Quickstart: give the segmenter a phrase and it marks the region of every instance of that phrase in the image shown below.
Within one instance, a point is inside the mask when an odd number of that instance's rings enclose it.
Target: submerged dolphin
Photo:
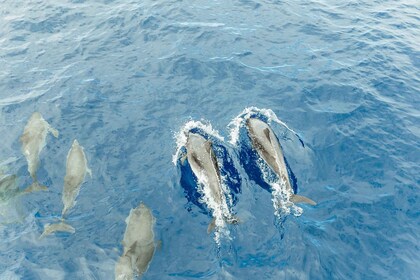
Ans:
[[[0,227],[5,224],[17,222],[23,222],[23,216],[24,218],[23,210],[20,203],[16,198],[26,193],[20,190],[17,183],[17,175],[3,174],[0,170]]]
[[[294,194],[289,178],[281,146],[276,136],[267,123],[255,118],[250,118],[246,120],[246,124],[253,148],[257,151],[261,158],[265,161],[281,180],[285,181],[286,190],[290,195],[290,201],[297,203],[301,202],[310,204],[311,205],[317,205],[314,201],[306,197]]]
[[[57,224],[47,224],[44,229],[44,233],[40,236],[45,236],[52,233],[56,231],[64,231],[74,233],[75,229],[69,225],[64,222],[64,217],[66,214],[75,204],[76,197],[78,196],[81,186],[84,181],[85,177],[87,173],[92,177],[91,171],[88,167],[86,158],[83,147],[79,145],[78,141],[74,140],[70,150],[69,151],[67,156],[66,169],[66,174],[64,178],[64,185],[62,197],[63,207],[61,219],[61,223]]]
[[[127,225],[122,243],[124,247],[124,251],[115,268],[115,280],[133,280],[136,273],[140,278],[147,270],[155,251],[154,234],[153,228],[155,220],[149,208],[148,208],[142,203],[136,208],[131,210],[129,215],[126,220]]]
[[[92,177],[91,171],[88,167],[86,158],[83,147],[79,145],[78,141],[74,140],[71,148],[67,156],[66,170],[66,174],[64,178],[64,185],[62,199],[64,206],[62,212],[63,217],[75,204],[75,200],[79,193],[81,185],[84,181],[85,177],[87,173]]]
[[[3,175],[0,171],[0,202],[6,202],[10,199],[19,195],[23,193],[20,191],[16,183],[16,179],[17,179],[16,175]]]
[[[30,118],[24,129],[24,131],[20,139],[22,146],[22,151],[27,160],[28,166],[28,171],[33,180],[33,184],[28,187],[25,191],[28,192],[40,190],[47,190],[47,186],[42,186],[38,183],[36,173],[38,169],[39,165],[39,156],[42,150],[46,144],[46,137],[49,131],[57,138],[59,134],[57,130],[53,128],[43,119],[42,115],[38,112],[34,112]]]
[[[212,147],[211,141],[207,140],[202,136],[195,133],[189,132],[186,146],[187,154],[186,156],[193,172],[198,179],[205,177],[204,178],[201,183],[203,183],[203,191],[206,202],[211,202],[206,206],[214,211],[216,207],[219,209],[223,208],[228,209],[226,201],[226,198],[221,185],[221,179],[220,172],[216,157]],[[223,218],[229,223],[237,224],[238,220],[229,213]],[[214,227],[216,218],[214,217],[208,228],[209,233]]]

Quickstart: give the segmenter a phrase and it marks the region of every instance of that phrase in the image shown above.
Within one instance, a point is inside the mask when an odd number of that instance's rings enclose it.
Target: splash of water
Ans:
[[[176,167],[178,160],[182,154],[182,149],[187,143],[188,132],[194,129],[198,128],[215,138],[221,141],[224,141],[224,138],[220,135],[218,131],[213,128],[210,122],[205,120],[197,121],[193,120],[189,120],[189,121],[185,123],[179,131],[174,133],[174,137],[176,141],[177,148],[175,153],[172,158],[172,162]]]
[[[281,178],[272,175],[271,168],[265,163],[263,159],[259,158],[257,161],[257,164],[263,175],[264,180],[269,184],[271,188],[272,200],[274,211],[275,216],[279,218],[292,214],[297,217],[302,215],[303,211],[301,207],[295,205],[291,200],[292,193],[288,190],[286,186],[286,182]]]
[[[237,116],[228,124],[228,128],[230,131],[230,143],[235,146],[237,145],[239,138],[239,134],[240,128],[245,126],[246,120],[255,115],[263,116],[267,119],[267,123],[270,124],[273,122],[277,123],[285,127],[289,131],[296,135],[302,143],[303,143],[299,136],[293,129],[289,128],[287,124],[280,120],[274,112],[270,109],[260,109],[256,107],[247,107]]]
[[[230,233],[226,226],[226,219],[232,218],[232,214],[230,208],[226,199],[226,194],[228,194],[225,183],[221,182],[222,191],[223,193],[221,203],[217,203],[213,197],[209,186],[208,179],[204,172],[199,173],[201,174],[197,174],[197,189],[200,194],[202,194],[200,202],[207,206],[211,211],[212,215],[215,220],[215,234],[214,238],[218,246],[220,246],[221,238],[224,237],[230,240]]]

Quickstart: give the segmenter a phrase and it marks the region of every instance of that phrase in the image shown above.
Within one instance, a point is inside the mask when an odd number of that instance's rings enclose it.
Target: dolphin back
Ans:
[[[142,203],[136,208],[131,210],[129,215],[126,220],[127,225],[123,240],[124,252],[117,263],[115,269],[115,279],[133,279],[134,274],[141,275],[146,272],[155,252],[154,235],[153,227],[154,227],[155,220],[149,208]]]

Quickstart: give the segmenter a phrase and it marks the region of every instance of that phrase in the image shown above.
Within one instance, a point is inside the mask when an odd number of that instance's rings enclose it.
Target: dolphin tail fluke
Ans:
[[[24,190],[23,193],[27,193],[39,191],[46,191],[49,189],[46,186],[42,185],[37,182],[35,182],[33,183]]]
[[[215,229],[216,225],[216,218],[212,218],[212,220],[208,226],[207,231],[208,235],[209,234]]]
[[[310,199],[304,196],[299,195],[295,194],[291,197],[290,201],[292,201],[294,203],[304,203],[315,206],[317,203]]]
[[[43,238],[53,233],[58,232],[64,232],[75,233],[75,229],[70,225],[66,223],[63,221],[59,222],[61,223],[49,224],[45,225],[44,230],[44,231],[40,237],[41,238]]]

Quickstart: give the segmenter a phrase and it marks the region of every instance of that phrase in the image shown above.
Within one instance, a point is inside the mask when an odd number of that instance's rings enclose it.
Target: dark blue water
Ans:
[[[60,132],[59,139],[47,136],[47,145],[42,152],[38,178],[50,190],[11,198],[0,205],[0,279],[113,279],[115,263],[121,254],[126,216],[142,201],[151,208],[156,219],[155,233],[162,246],[156,252],[144,279],[416,279],[420,273],[419,161],[420,115],[420,9],[417,1],[196,1],[25,1],[2,0],[0,4],[0,163],[3,174],[17,174],[19,188],[23,189],[31,183],[19,140],[26,122],[34,111],[39,111],[50,124]],[[242,183],[233,210],[242,221],[239,225],[228,225],[230,239],[224,238],[218,248],[212,234],[206,232],[210,219],[199,206],[190,202],[180,182],[183,173],[171,162],[177,148],[175,136],[190,119],[208,121],[223,139]],[[241,164],[238,150],[230,144],[231,130],[227,125],[247,107],[269,108],[298,135],[302,141],[276,124],[272,126],[281,141],[287,161],[297,180],[298,193],[317,201],[316,207],[302,205],[302,216],[290,215],[279,222],[274,213],[271,194],[247,173]],[[60,233],[39,239],[45,224],[55,222],[60,215],[66,155],[75,137],[84,148],[94,178],[87,177],[67,221],[77,230],[74,234]]]

